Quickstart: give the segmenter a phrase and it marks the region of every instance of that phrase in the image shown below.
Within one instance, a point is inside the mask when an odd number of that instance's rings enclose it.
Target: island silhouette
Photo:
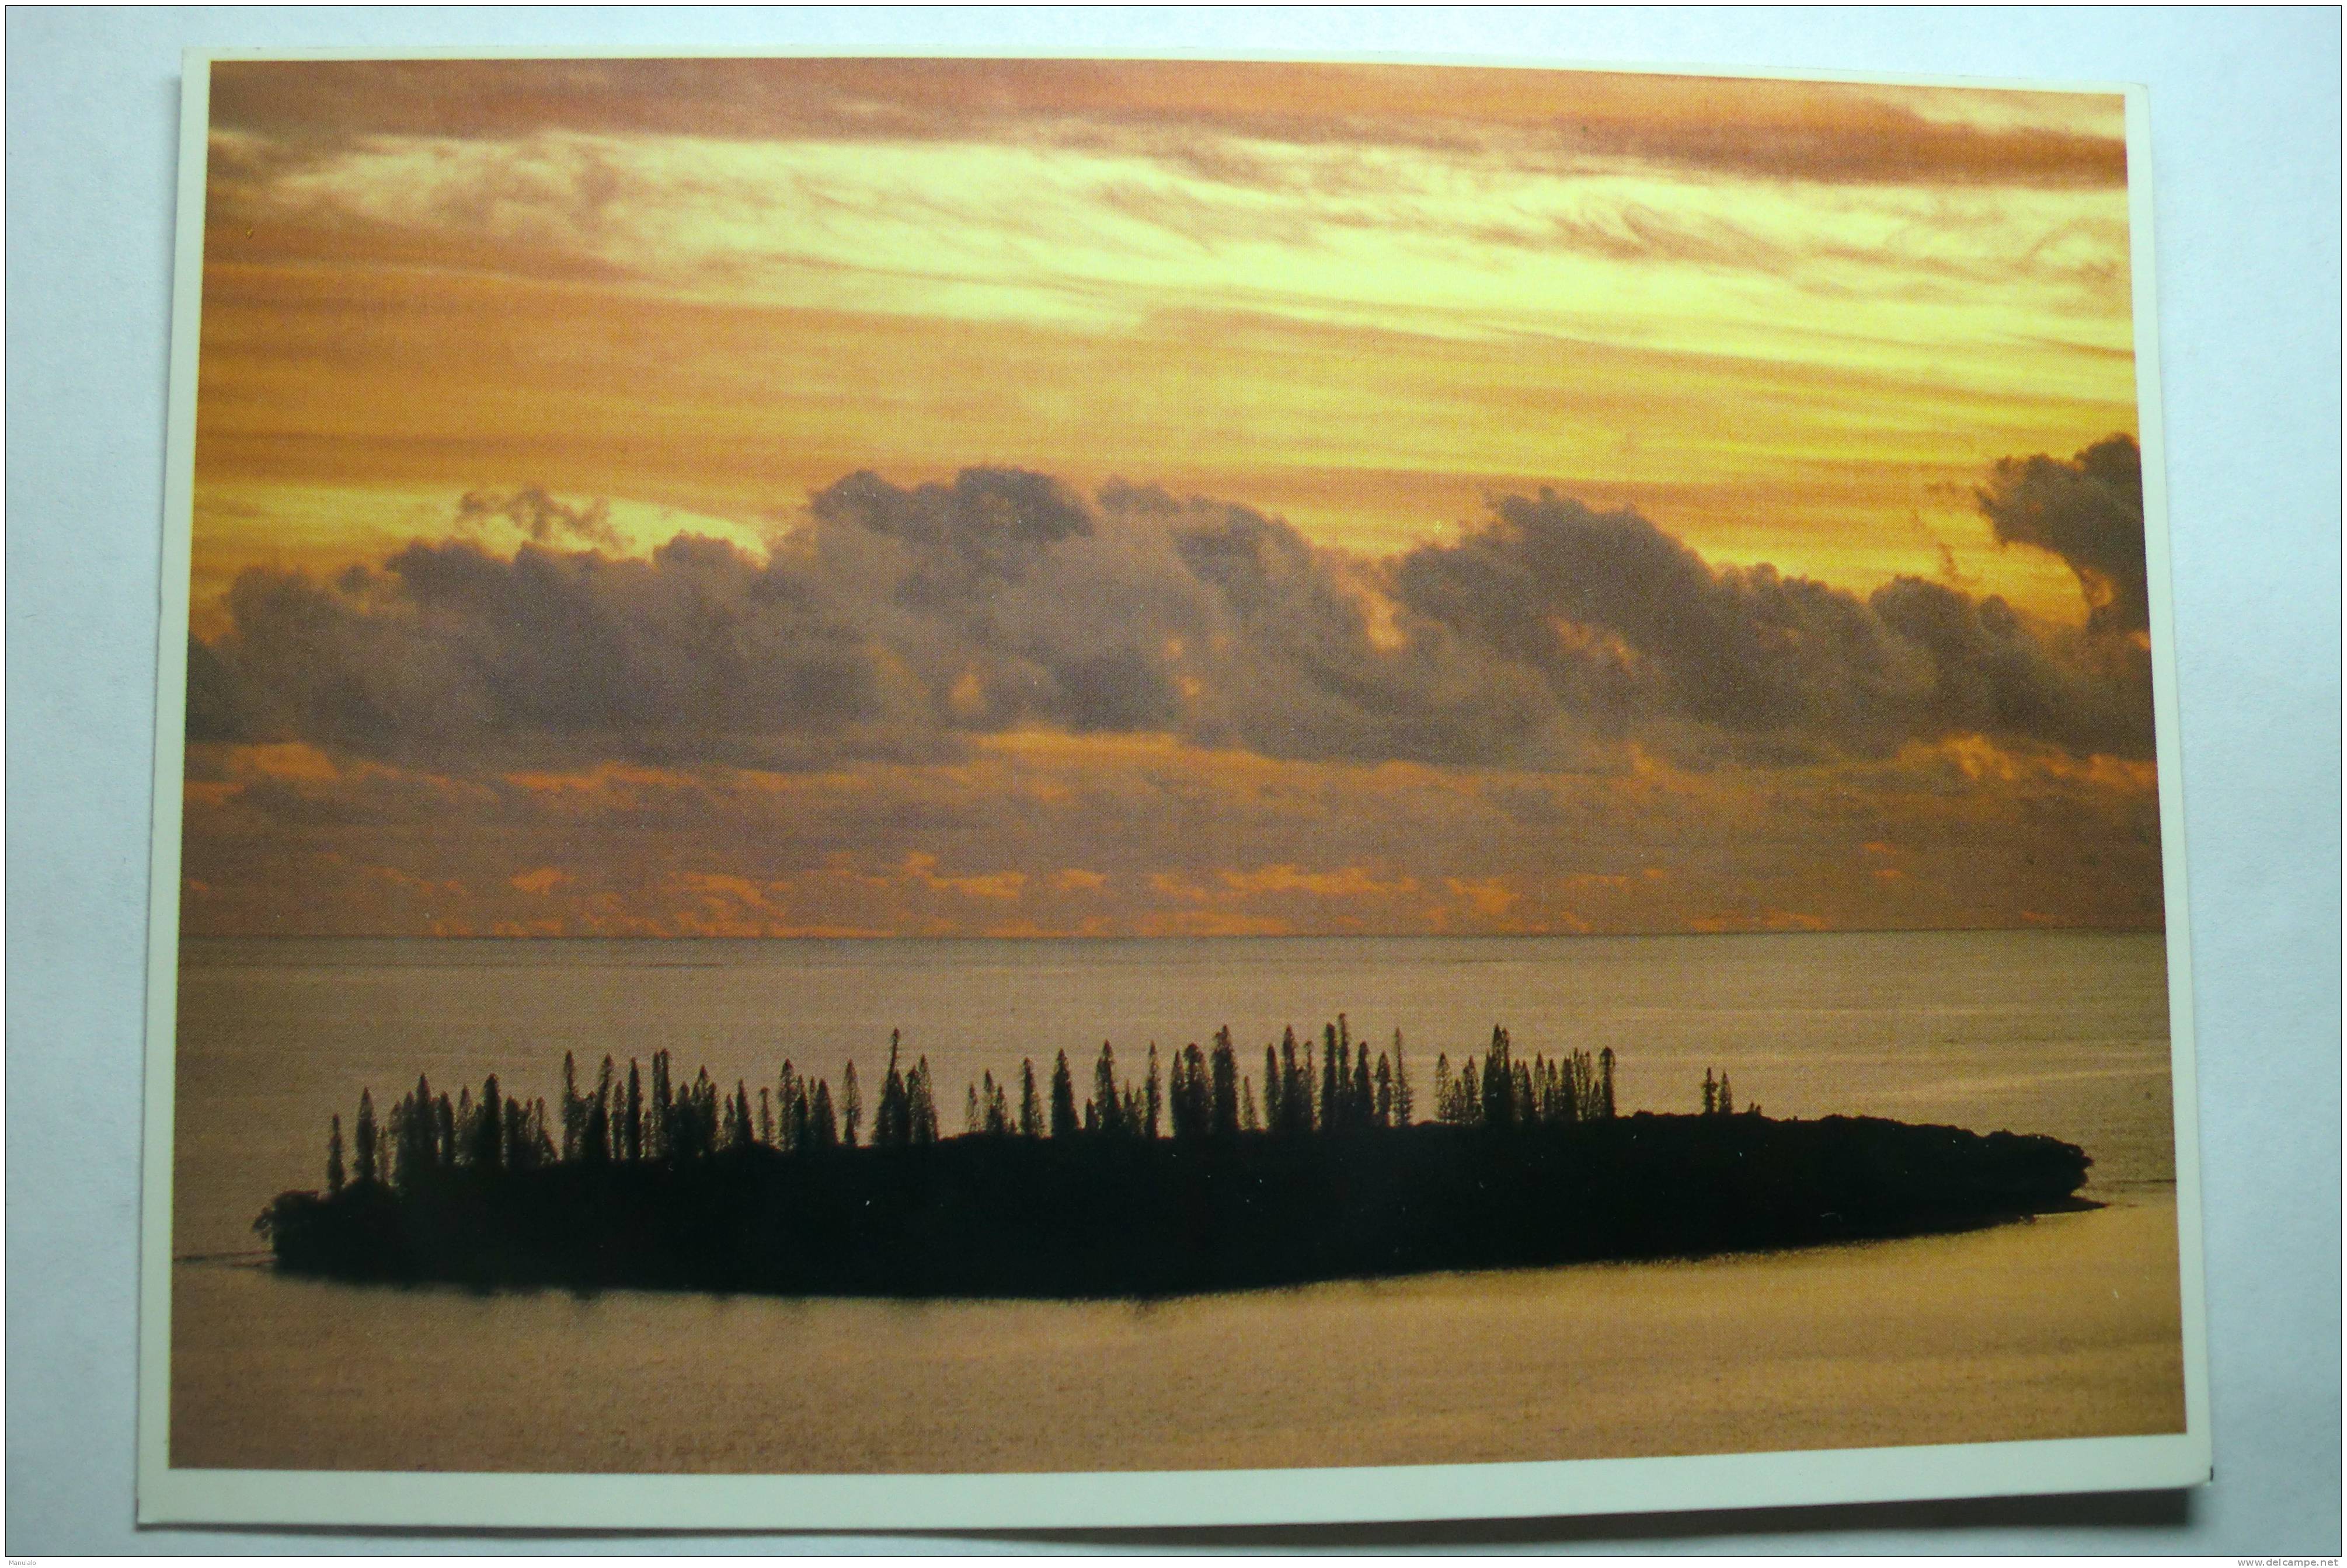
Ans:
[[[423,1077],[382,1116],[363,1090],[347,1146],[339,1113],[329,1122],[325,1190],[282,1193],[254,1221],[282,1270],[350,1281],[888,1296],[1154,1296],[1348,1278],[1744,1251],[1963,1229],[2077,1206],[2090,1158],[2055,1138],[1856,1117],[1779,1121],[1737,1102],[1727,1076],[1706,1071],[1696,1112],[1616,1114],[1613,1050],[1518,1058],[1500,1027],[1481,1057],[1434,1066],[1433,1120],[1421,1122],[1399,1033],[1374,1058],[1340,1014],[1316,1041],[1289,1030],[1263,1054],[1260,1099],[1226,1028],[1127,1079],[1104,1041],[1081,1101],[1064,1050],[1041,1085],[1030,1059],[1015,1086],[987,1074],[966,1087],[961,1135],[943,1136],[927,1058],[906,1066],[894,1034],[867,1137],[853,1062],[835,1090],[786,1061],[773,1086],[677,1083],[667,1050],[620,1069],[608,1057],[588,1088],[567,1054],[558,1107],[507,1094],[495,1075],[451,1098]]]

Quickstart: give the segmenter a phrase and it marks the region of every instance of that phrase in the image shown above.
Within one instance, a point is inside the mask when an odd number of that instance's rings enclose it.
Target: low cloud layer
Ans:
[[[1614,769],[1573,774],[1285,762],[1161,740],[1029,735],[985,738],[952,765],[857,763],[815,774],[609,764],[568,770],[456,774],[332,756],[305,745],[194,747],[187,794],[185,928],[199,935],[279,933],[631,936],[1476,934],[2014,926],[2156,927],[2161,912],[2156,776],[2150,765],[2004,751],[1976,740],[1911,747],[1879,764],[1680,770],[1635,753]]]
[[[2025,621],[2004,601],[1906,577],[1865,596],[1767,567],[1715,566],[1635,511],[1600,512],[1551,491],[1494,498],[1488,519],[1458,539],[1376,562],[1314,547],[1288,524],[1243,506],[1118,483],[1088,498],[1047,476],[1017,469],[967,468],[952,483],[900,487],[869,472],[849,476],[812,496],[805,523],[763,559],[717,540],[682,534],[644,559],[588,548],[603,514],[537,493],[464,499],[457,538],[415,544],[328,580],[263,568],[243,572],[228,594],[229,632],[190,647],[190,737],[201,743],[310,743],[362,756],[444,766],[620,760],[796,769],[855,759],[947,760],[978,737],[1018,729],[1155,735],[1282,759],[1571,769],[1631,743],[1686,765],[1873,758],[1957,736],[2132,758],[2151,751],[2148,657],[2130,632],[2144,625],[2140,492],[2131,444],[2116,437],[2065,463],[2042,456],[2000,464],[1982,501],[2002,538],[2063,554],[2093,607],[2085,633]],[[507,558],[462,535],[465,522],[492,513],[516,518],[532,536]]]
[[[1663,731],[1739,751],[1881,755],[1906,743],[1967,733],[2048,743],[2075,753],[2143,754],[2150,742],[2147,685],[2142,672],[2024,622],[2001,598],[1976,599],[1923,579],[1900,578],[1866,597],[1762,566],[1717,568],[1633,511],[1601,513],[1548,492],[1497,501],[1495,521],[1456,545],[1421,548],[1402,559],[1394,574],[1402,602],[1432,625],[1544,679],[1557,709],[1624,735]]]

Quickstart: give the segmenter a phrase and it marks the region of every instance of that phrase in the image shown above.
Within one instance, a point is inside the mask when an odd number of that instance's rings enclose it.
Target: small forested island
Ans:
[[[1482,1058],[1434,1066],[1434,1119],[1419,1121],[1399,1034],[1374,1059],[1342,1018],[1300,1046],[1292,1030],[1263,1056],[1260,1101],[1225,1029],[1126,1080],[1104,1042],[1081,1102],[1064,1051],[1040,1090],[1030,1061],[1014,1089],[989,1074],[966,1089],[962,1135],[943,1136],[927,1059],[903,1068],[895,1036],[868,1131],[852,1061],[836,1091],[786,1061],[771,1088],[675,1082],[667,1051],[620,1071],[608,1057],[589,1089],[568,1055],[556,1114],[487,1081],[452,1099],[423,1078],[383,1116],[363,1091],[347,1151],[339,1114],[329,1124],[325,1190],[281,1194],[254,1222],[284,1271],[355,1281],[894,1296],[1149,1296],[1346,1278],[1751,1250],[1971,1227],[2074,1206],[2091,1162],[2081,1148],[2052,1138],[1840,1116],[1787,1122],[1737,1104],[1727,1079],[1706,1072],[1696,1113],[1616,1115],[1614,1052],[1519,1059],[1499,1028]]]

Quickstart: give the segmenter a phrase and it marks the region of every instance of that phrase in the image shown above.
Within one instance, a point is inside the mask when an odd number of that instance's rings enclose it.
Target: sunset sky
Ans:
[[[213,67],[195,502],[184,921],[190,934],[965,935],[1592,931],[2158,924],[2160,902],[2120,98],[1521,70],[1194,62],[585,61],[235,63]]]

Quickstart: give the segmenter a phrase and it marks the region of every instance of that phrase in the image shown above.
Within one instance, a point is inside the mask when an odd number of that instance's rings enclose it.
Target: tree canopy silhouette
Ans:
[[[1127,1075],[1103,1040],[1081,1102],[1067,1052],[1055,1053],[1047,1096],[1024,1059],[1017,1106],[990,1069],[965,1086],[959,1136],[942,1136],[928,1057],[904,1065],[902,1031],[892,1031],[868,1144],[857,1145],[854,1061],[834,1087],[787,1059],[753,1100],[746,1078],[722,1091],[704,1067],[680,1087],[669,1051],[600,1065],[590,1091],[565,1052],[558,1108],[513,1095],[494,1072],[453,1100],[421,1075],[380,1125],[371,1088],[362,1088],[347,1155],[339,1111],[329,1117],[323,1192],[284,1193],[256,1221],[282,1266],[343,1277],[928,1294],[1080,1295],[1201,1289],[1435,1268],[1482,1267],[1799,1243],[1977,1224],[2070,1203],[2089,1163],[2081,1149],[2055,1140],[1848,1118],[1773,1122],[1737,1100],[1726,1071],[1706,1069],[1695,1115],[1618,1114],[1614,1051],[1520,1054],[1501,1025],[1480,1057],[1436,1056],[1432,1122],[1419,1122],[1401,1035],[1376,1052],[1341,1013],[1313,1036],[1289,1029],[1263,1048],[1261,1094],[1227,1026]]]

